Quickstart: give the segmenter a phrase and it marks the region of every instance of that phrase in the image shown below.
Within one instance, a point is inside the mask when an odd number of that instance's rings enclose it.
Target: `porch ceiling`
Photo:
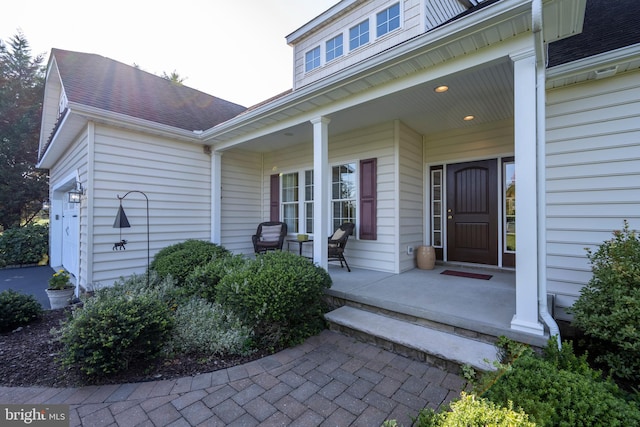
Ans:
[[[511,62],[506,59],[502,61],[495,61],[486,65],[455,74],[451,74],[442,79],[421,84],[360,104],[327,115],[331,120],[329,127],[330,135],[336,135],[353,130],[397,119],[423,135],[436,133],[513,118],[513,73]],[[242,149],[265,152],[293,145],[312,142],[312,126],[308,121],[258,138],[242,144]],[[435,93],[434,88],[440,85],[447,85],[450,89],[444,93]],[[470,114],[476,118],[468,122],[462,119]]]

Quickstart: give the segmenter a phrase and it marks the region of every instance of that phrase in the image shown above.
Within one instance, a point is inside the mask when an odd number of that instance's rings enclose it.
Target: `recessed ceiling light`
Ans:
[[[434,88],[434,91],[437,93],[443,93],[449,90],[449,87],[445,85],[441,85]]]
[[[475,116],[471,115],[468,115],[463,118],[464,121],[470,121],[475,119]]]

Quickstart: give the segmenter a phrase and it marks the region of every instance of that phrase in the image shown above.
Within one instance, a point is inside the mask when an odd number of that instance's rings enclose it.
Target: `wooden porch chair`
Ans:
[[[343,268],[345,264],[349,273],[350,272],[350,268],[344,256],[344,251],[349,237],[353,232],[355,224],[347,222],[341,225],[329,238],[328,245],[328,261],[340,261],[341,268]]]
[[[256,234],[252,236],[252,240],[255,253],[264,253],[269,250],[282,250],[284,240],[287,234],[287,224],[283,222],[264,222],[259,224],[257,228]]]

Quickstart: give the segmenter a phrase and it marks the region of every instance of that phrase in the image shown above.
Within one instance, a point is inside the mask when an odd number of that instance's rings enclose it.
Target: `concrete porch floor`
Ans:
[[[338,264],[331,263],[328,270],[334,285],[326,292],[331,296],[399,313],[496,337],[503,335],[515,340],[538,346],[545,346],[549,335],[537,336],[517,331],[511,329],[511,321],[515,312],[515,272],[496,269],[475,268],[466,266],[437,264],[433,270],[414,269],[400,274],[389,273],[353,268],[350,273]],[[452,270],[492,275],[488,280],[451,276],[440,274],[445,270]]]

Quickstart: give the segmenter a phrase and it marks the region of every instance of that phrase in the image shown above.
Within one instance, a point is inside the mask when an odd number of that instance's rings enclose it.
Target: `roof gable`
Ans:
[[[582,33],[549,44],[549,68],[635,44],[640,43],[640,3],[636,0],[587,0],[584,24]]]
[[[178,85],[158,76],[99,55],[56,49],[52,49],[52,55],[55,59],[65,93],[69,102],[80,104],[186,130],[203,130],[208,129],[233,117],[246,110],[243,106],[209,95],[183,85]]]

